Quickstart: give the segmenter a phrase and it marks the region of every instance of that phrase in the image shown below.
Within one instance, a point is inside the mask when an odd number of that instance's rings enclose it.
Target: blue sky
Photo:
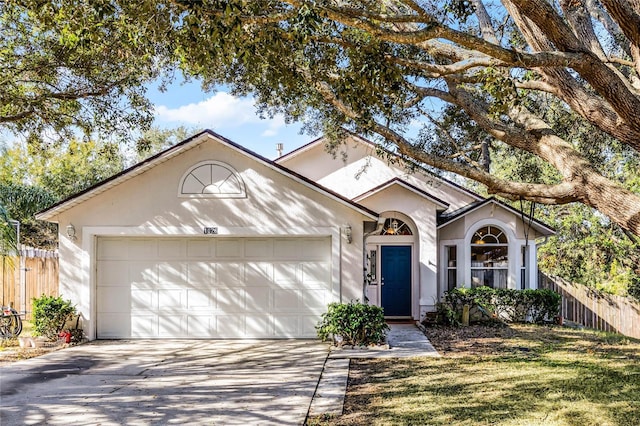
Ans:
[[[154,105],[156,113],[155,125],[162,128],[172,128],[180,126],[201,129],[210,129],[231,140],[265,157],[273,159],[277,157],[276,143],[283,143],[285,153],[307,143],[316,137],[299,134],[300,124],[286,125],[282,116],[271,119],[259,119],[252,98],[240,98],[230,95],[223,86],[215,93],[204,93],[198,82],[185,83],[178,81],[169,86],[165,92],[161,92],[154,86],[149,87],[148,96]]]

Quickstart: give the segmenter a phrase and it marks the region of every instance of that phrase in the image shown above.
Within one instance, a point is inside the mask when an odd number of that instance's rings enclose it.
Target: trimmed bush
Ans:
[[[41,297],[32,299],[33,313],[34,334],[44,337],[51,341],[55,341],[58,337],[58,334],[62,331],[67,320],[76,314],[76,308],[72,304],[70,300],[65,301],[59,296],[47,296],[43,294]]]
[[[560,311],[561,296],[552,290],[544,289],[533,290],[497,289],[484,286],[475,288],[457,288],[446,292],[442,303],[439,304],[438,309],[442,321],[449,324],[458,324],[464,304],[469,306],[473,312],[472,319],[478,321],[496,319],[512,322],[526,322],[541,323],[553,321]]]
[[[379,344],[385,341],[386,333],[389,329],[384,319],[383,308],[355,301],[348,303],[332,303],[328,305],[328,311],[322,315],[322,318],[316,328],[319,337],[323,342],[333,338],[335,344],[339,346],[348,345],[353,345],[357,346]]]

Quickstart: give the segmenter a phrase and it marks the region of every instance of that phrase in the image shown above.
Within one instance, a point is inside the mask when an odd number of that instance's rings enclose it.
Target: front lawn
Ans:
[[[344,414],[338,418],[309,420],[309,424],[332,425],[550,425],[640,425],[640,341],[617,335],[555,327],[514,325],[507,327],[432,328],[428,330],[429,339],[444,357],[403,360],[352,360]]]

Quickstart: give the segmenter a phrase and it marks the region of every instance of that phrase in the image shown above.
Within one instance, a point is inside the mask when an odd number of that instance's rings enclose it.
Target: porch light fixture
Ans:
[[[399,226],[397,220],[393,219],[393,221],[391,223],[391,227],[393,231],[393,234],[396,234],[398,230]]]
[[[343,228],[344,235],[346,239],[348,244],[351,244],[352,242],[352,229],[350,225],[348,224],[346,224]]]
[[[66,233],[69,239],[73,241],[77,240],[76,239],[76,230],[73,224],[70,223],[66,228]]]

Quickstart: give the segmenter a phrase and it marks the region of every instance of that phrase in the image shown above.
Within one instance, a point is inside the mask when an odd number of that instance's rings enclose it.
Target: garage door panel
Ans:
[[[232,238],[228,237],[200,238],[113,238],[98,239],[97,290],[98,338],[212,338],[238,338],[315,337],[315,326],[332,298],[331,281],[331,238]]]
[[[300,309],[302,300],[301,291],[296,289],[273,289],[273,302],[274,311],[278,312],[285,311],[297,311]]]
[[[113,259],[123,259],[123,254],[126,255],[128,254],[122,252],[123,248],[120,240],[114,239],[101,239],[97,252],[97,261],[103,261]]]
[[[204,239],[193,239],[187,241],[187,258],[199,258],[208,259],[213,256],[213,245],[212,241]]]
[[[243,337],[244,331],[244,317],[233,315],[216,315],[216,337]]]
[[[136,288],[131,289],[131,300],[129,305],[130,307],[130,311],[134,311],[149,309],[157,309],[158,305],[157,291],[154,289]]]
[[[273,249],[273,241],[266,239],[247,239],[245,242],[244,257],[248,259],[269,259],[272,257]]]
[[[273,265],[274,271],[274,282],[277,284],[296,283],[300,282],[298,271],[298,263],[277,263]]]
[[[242,281],[243,284],[248,286],[263,285],[266,283],[271,282],[273,278],[273,264],[266,262],[253,262],[245,264],[244,269],[244,278]]]
[[[274,315],[274,334],[283,336],[287,337],[300,336],[300,317],[295,315]]]
[[[145,314],[131,314],[131,328],[130,337],[139,338],[143,338],[151,336],[159,337],[158,332],[158,316],[153,313]]]
[[[242,264],[228,262],[219,263],[216,267],[216,278],[214,282],[216,286],[221,287],[235,287],[241,285],[243,274],[244,269]]]
[[[318,324],[318,316],[314,315],[305,315],[300,317],[301,323],[301,333],[302,337],[317,337],[316,325]]]
[[[119,338],[131,336],[131,319],[129,315],[123,315],[119,313],[102,313],[99,321],[97,325],[97,333],[100,338]]]
[[[328,263],[324,262],[308,262],[301,265],[302,267],[302,280],[301,280],[303,284],[319,284],[328,283],[330,279],[331,272]]]
[[[328,255],[326,239],[309,239],[305,241],[302,247],[302,259],[305,260],[327,261],[330,260]]]
[[[232,312],[239,313],[244,312],[245,308],[245,289],[230,288],[228,289],[218,289],[216,295],[216,310],[227,313]]]
[[[187,308],[192,311],[203,311],[203,310],[212,312],[215,308],[215,289],[209,288],[194,288],[187,290]]]
[[[261,315],[257,314],[255,315],[251,315],[246,317],[245,326],[245,333],[246,337],[256,337],[273,336],[272,329],[272,321],[270,315]]]
[[[128,250],[128,259],[152,259],[157,258],[157,239],[141,239],[133,238],[127,246]]]
[[[187,315],[180,315],[174,312],[173,314],[165,316],[158,316],[158,336],[162,338],[177,337],[188,337],[188,333],[185,333],[187,320]]]
[[[330,302],[328,298],[329,293],[324,289],[308,289],[303,291],[302,296],[302,302],[304,311],[320,312],[321,313],[326,310],[327,306]]]
[[[302,251],[302,245],[299,239],[287,238],[282,239],[274,239],[274,259],[298,259]]]
[[[154,283],[158,281],[158,264],[153,261],[150,260],[146,261],[134,261],[128,262],[129,267],[128,270],[128,277],[129,282],[134,283]]]
[[[181,239],[169,238],[165,239],[158,239],[158,257],[162,259],[181,259],[185,258],[186,254],[186,241]]]
[[[190,283],[211,284],[215,279],[215,264],[203,261],[198,262],[190,261],[186,263],[186,271],[187,281]]]
[[[216,248],[215,257],[220,259],[231,258],[238,258],[243,257],[243,244],[242,240],[238,239],[233,239],[229,240],[216,240]]]
[[[130,313],[131,299],[131,293],[127,287],[126,291],[120,286],[100,286],[96,294],[97,296],[97,310],[100,312],[119,313],[128,315]]]
[[[211,337],[215,334],[215,316],[211,315],[206,315],[190,314],[187,318],[187,335],[191,337],[198,337],[202,338]]]
[[[158,297],[158,308],[162,310],[169,310],[167,311],[186,309],[188,308],[186,293],[186,289],[160,289],[157,291]]]
[[[266,312],[270,310],[271,289],[264,287],[249,287],[245,289],[245,303],[246,303],[245,307],[246,311],[251,312]]]
[[[102,267],[98,269],[97,278],[98,282],[106,286],[124,286],[128,287],[130,282],[129,277],[128,264],[123,261],[110,260],[100,261]]]
[[[158,275],[157,281],[162,284],[172,285],[181,287],[187,283],[187,273],[186,266],[183,262],[176,261],[172,262],[160,262],[157,267]]]

